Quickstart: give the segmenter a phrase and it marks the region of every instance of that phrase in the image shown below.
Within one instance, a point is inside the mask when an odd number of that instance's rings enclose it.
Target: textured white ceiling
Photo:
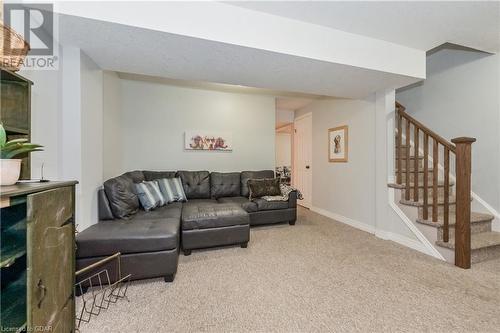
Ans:
[[[78,46],[103,69],[121,72],[192,81],[199,81],[238,85],[283,91],[351,98],[363,98],[381,89],[401,87],[418,81],[418,79],[410,77],[306,58],[235,45],[106,22],[65,15],[59,15],[59,37],[62,44]]]
[[[500,1],[398,1],[393,2],[371,1],[239,1],[227,3],[244,8],[332,28],[392,42],[426,51],[447,42],[465,46],[489,52],[500,52]]]

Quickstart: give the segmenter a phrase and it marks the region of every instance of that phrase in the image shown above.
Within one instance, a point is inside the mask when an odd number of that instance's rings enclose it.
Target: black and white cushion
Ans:
[[[167,203],[182,201],[188,201],[183,188],[181,178],[163,178],[156,180],[163,195]]]
[[[155,181],[144,181],[140,183],[134,184],[136,192],[139,198],[139,200],[145,211],[149,211],[158,207],[165,205],[166,201],[161,191],[157,182]]]

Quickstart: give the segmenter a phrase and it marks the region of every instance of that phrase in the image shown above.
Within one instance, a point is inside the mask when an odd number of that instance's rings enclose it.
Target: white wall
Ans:
[[[294,112],[296,117],[312,112],[313,132],[312,163],[313,167],[312,210],[372,233],[382,238],[392,239],[396,241],[406,240],[416,241],[416,237],[390,207],[387,183],[388,179],[386,127],[388,112],[387,105],[380,105],[379,97],[372,96],[364,100],[331,99],[314,101],[304,108]],[[328,129],[343,125],[349,125],[349,154],[347,163],[332,163],[328,161]],[[381,97],[390,101],[390,93]],[[382,128],[376,126],[377,117],[379,122]],[[376,136],[376,127],[381,132]],[[375,155],[377,150],[381,156]],[[384,163],[376,163],[382,159]]]
[[[289,133],[276,133],[276,148],[275,146],[276,152],[276,166],[291,166],[291,147],[292,149],[291,134]]]
[[[349,218],[371,226],[375,226],[374,169],[373,165],[375,158],[374,148],[375,126],[375,111],[374,96],[366,100],[357,100],[335,99],[314,101],[309,105],[296,112],[296,117],[312,111],[313,133],[312,162],[313,168],[312,205],[316,208]],[[328,129],[343,125],[349,125],[349,161],[345,163],[332,163],[328,161]]]
[[[59,138],[60,114],[60,81],[61,75],[60,71],[50,71],[48,70],[30,71],[23,70],[18,73],[34,82],[31,95],[31,142],[44,145],[44,151],[31,154],[31,174],[32,178],[40,178],[42,163],[44,167],[44,178],[51,180],[58,179],[59,175],[59,150],[60,142]]]
[[[396,99],[404,105],[410,114],[448,140],[461,136],[469,136],[477,138],[477,142],[472,145],[473,162],[472,190],[496,210],[500,211],[500,74],[500,55],[492,55],[468,50],[450,49],[443,49],[427,57],[427,79],[421,84],[397,91]]]
[[[275,97],[249,94],[240,94],[172,86],[159,83],[131,80],[121,80],[121,118],[115,120],[122,124],[122,161],[121,168],[115,164],[106,163],[104,172],[107,176],[117,174],[125,170],[143,169],[160,170],[175,170],[186,169],[190,170],[233,171],[267,169],[274,169],[275,161]],[[214,152],[184,151],[184,132],[187,130],[231,131],[233,136],[233,152]],[[104,132],[104,141],[111,140],[115,135],[110,129]],[[120,147],[105,146],[104,156],[112,155],[114,149],[120,148]]]
[[[122,143],[123,137],[121,118],[122,105],[121,100],[121,85],[119,76],[114,72],[104,71],[103,76],[103,128],[105,132],[110,132],[110,135],[103,135],[103,164],[103,179],[108,179],[119,175],[126,171],[122,167],[122,153],[123,147]]]
[[[81,55],[81,116],[81,155],[81,211],[79,224],[82,229],[98,222],[97,189],[102,186],[103,178],[103,72],[93,61],[82,52]]]

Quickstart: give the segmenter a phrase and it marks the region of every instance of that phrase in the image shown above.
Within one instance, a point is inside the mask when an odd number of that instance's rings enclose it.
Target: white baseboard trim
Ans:
[[[401,218],[401,215],[411,224],[412,228],[410,227],[420,241],[414,240],[392,232],[377,229],[373,226],[323,209],[318,207],[311,206],[310,210],[319,214],[350,226],[357,229],[370,233],[381,239],[393,241],[399,244],[423,253],[437,258],[441,260],[445,260],[443,256],[433,247],[423,235],[397,206],[396,206],[402,214],[398,214]]]
[[[404,246],[408,247],[414,250],[418,251],[427,255],[430,255],[428,250],[425,245],[418,241],[395,233],[386,231],[378,230],[375,235],[379,238],[392,241]]]
[[[311,206],[310,210],[319,214],[325,216],[342,223],[346,224],[355,228],[373,234],[375,234],[375,227],[371,225],[352,219],[332,212],[326,210],[318,207]]]

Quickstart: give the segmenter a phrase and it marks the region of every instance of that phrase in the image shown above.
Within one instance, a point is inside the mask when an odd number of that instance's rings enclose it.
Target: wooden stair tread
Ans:
[[[471,224],[492,221],[495,217],[492,215],[483,213],[475,212],[471,212]],[[433,222],[431,218],[427,220],[417,219],[417,222],[423,224],[435,227],[442,227],[443,225],[444,215],[441,211],[438,215],[438,222]],[[449,226],[455,225],[456,219],[455,212],[449,212]]]
[[[500,245],[500,232],[489,231],[491,232],[486,232],[474,234],[471,234],[471,250],[476,250]],[[436,244],[439,246],[451,249],[455,249],[455,243],[454,239],[451,239],[446,243],[442,241],[436,241]]]
[[[416,202],[411,199],[409,200],[405,200],[404,198],[400,200],[400,203],[405,205],[417,207],[423,207],[423,200],[421,197],[418,202],[417,200]],[[451,205],[455,205],[456,201],[456,200],[455,196],[450,196],[449,199],[449,204]],[[440,195],[438,198],[438,205],[440,206],[444,205],[444,198]],[[432,196],[429,196],[428,201],[428,206],[431,210],[433,203]]]
[[[424,172],[424,168],[423,166],[419,166],[417,170],[418,173],[422,173]],[[414,165],[411,165],[410,168],[410,173],[414,173],[415,169],[414,170]],[[432,167],[428,167],[428,172],[433,172],[433,168]],[[406,168],[402,168],[402,173],[406,173]],[[396,168],[395,170],[396,176],[398,172],[400,170]]]
[[[388,186],[392,188],[400,189],[404,189],[406,188],[406,184],[389,183]],[[444,181],[440,180],[438,180],[437,186],[440,187],[444,187]],[[429,178],[428,187],[430,189],[432,189],[433,185],[432,179],[431,181]],[[423,188],[424,186],[423,181],[420,181],[418,185],[419,188]],[[412,188],[412,190],[415,186],[416,185],[412,182],[410,182],[410,188]],[[450,187],[454,185],[455,184],[453,181],[449,181],[449,185]]]
[[[410,155],[409,158],[410,160],[414,160],[416,158],[421,159],[419,160],[424,159],[424,156],[422,155],[420,155],[416,157],[414,155]],[[402,157],[399,157],[397,153],[396,155],[396,159],[406,160],[407,158],[406,156]]]

